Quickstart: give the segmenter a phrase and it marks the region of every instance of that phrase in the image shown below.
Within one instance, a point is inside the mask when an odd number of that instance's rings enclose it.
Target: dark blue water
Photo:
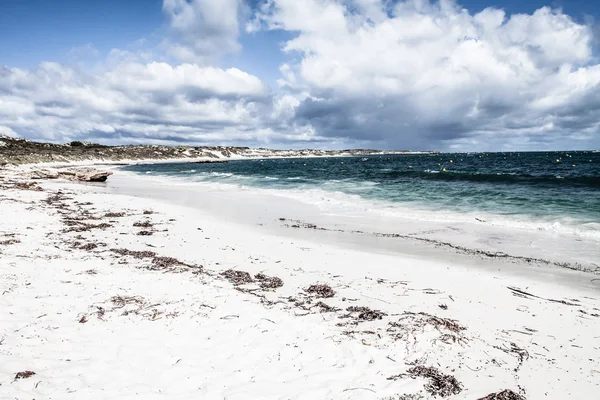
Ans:
[[[408,155],[325,158],[246,160],[207,164],[163,164],[127,166],[123,169],[143,174],[174,177],[197,182],[214,182],[288,191],[298,196],[305,193],[309,202],[311,196],[335,195],[338,200],[346,195],[349,202],[361,200],[373,201],[373,207],[384,205],[388,207],[401,206],[404,210],[408,209],[463,213],[482,213],[506,217],[526,218],[532,221],[557,222],[583,227],[590,232],[600,234],[600,152],[529,152],[525,153],[466,153],[430,155]]]

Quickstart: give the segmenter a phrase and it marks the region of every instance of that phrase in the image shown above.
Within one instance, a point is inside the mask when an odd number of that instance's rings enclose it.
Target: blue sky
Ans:
[[[42,61],[69,62],[69,50],[90,44],[102,54],[109,52],[112,48],[127,48],[133,46],[139,39],[156,40],[165,29],[162,8],[162,0],[111,0],[93,1],[71,0],[0,0],[0,38],[0,62],[7,65],[29,68]],[[530,13],[543,6],[561,7],[567,14],[582,21],[588,15],[600,20],[600,2],[584,0],[556,1],[542,1],[505,0],[493,2],[482,0],[461,0],[460,4],[472,12],[477,12],[491,6],[502,8],[509,13]],[[279,44],[290,36],[271,32],[262,32],[242,37],[243,49],[243,58],[238,55],[232,61],[244,63],[250,68],[261,69],[278,65],[283,58],[279,50]],[[258,2],[252,1],[253,6]]]
[[[30,114],[0,118],[0,133],[57,141],[80,138],[118,143],[139,141],[212,143],[231,143],[281,146],[357,146],[474,149],[500,145],[511,148],[595,148],[599,144],[597,123],[597,60],[600,2],[578,1],[505,1],[459,0],[458,5],[468,10],[469,18],[455,18],[461,12],[432,1],[431,7],[376,14],[386,6],[382,0],[308,0],[300,6],[287,0],[274,0],[270,9],[260,8],[267,0],[163,0],[136,0],[75,1],[71,0],[0,0],[0,65],[10,70],[0,77],[0,93],[5,93],[6,108],[30,105]],[[456,38],[455,42],[477,34],[478,49],[465,44],[449,49],[443,58],[422,52],[438,46],[445,49],[443,32],[429,32],[417,41],[405,27],[416,22],[416,14],[448,32],[476,32]],[[25,91],[10,85],[49,79],[67,79],[59,89],[48,86],[43,94]],[[338,21],[363,24],[370,33],[382,28],[372,45],[362,36],[334,25]],[[101,104],[70,104],[73,94],[84,90],[108,96]],[[506,11],[502,27],[485,31],[489,6]],[[189,108],[194,116],[167,114],[154,101],[172,101],[173,110]],[[117,109],[110,89],[132,98],[134,105]],[[513,83],[522,96],[500,92],[508,73],[515,73]],[[431,99],[455,99],[461,99],[455,107],[429,108]],[[139,75],[152,76],[151,89],[130,87]],[[98,118],[94,123],[78,124],[73,121],[85,117],[85,111]],[[577,88],[562,74],[567,70],[584,83]],[[384,27],[393,25],[397,37],[381,38]],[[357,20],[350,21],[344,7],[358,8]],[[565,87],[558,91],[541,84],[544,79]],[[508,53],[524,57],[518,65],[505,57]],[[119,77],[125,79],[107,88],[101,82]],[[45,133],[26,121],[39,119]],[[197,118],[209,110],[220,118]],[[117,121],[104,112],[109,109],[120,115]],[[511,18],[516,13],[526,14],[527,21]],[[371,66],[359,58],[364,54],[371,58]],[[419,79],[429,71],[432,77],[430,81]],[[528,80],[516,82],[527,72]],[[232,86],[226,94],[219,88]],[[550,5],[547,12],[535,11]],[[478,64],[489,61],[489,68]]]

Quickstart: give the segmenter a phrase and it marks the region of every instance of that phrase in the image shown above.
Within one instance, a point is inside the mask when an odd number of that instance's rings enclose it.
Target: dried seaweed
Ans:
[[[21,190],[38,191],[45,191],[35,182],[22,182],[11,180],[4,181],[0,185],[0,189],[6,190],[17,189]]]
[[[230,269],[230,270],[225,271],[220,274],[227,279],[236,286],[253,282],[251,275],[247,272],[238,270],[234,270]]]
[[[130,304],[141,305],[145,303],[145,301],[143,297],[137,296],[120,296],[119,295],[111,297],[111,301],[115,307],[116,308],[122,308]]]
[[[141,236],[152,236],[154,232],[150,231],[149,231],[141,230],[143,231],[139,231],[136,235]]]
[[[525,400],[527,399],[523,396],[512,391],[507,389],[501,392],[496,393],[492,393],[484,397],[477,399],[480,400]]]
[[[153,267],[150,269],[163,269],[171,267],[175,265],[188,265],[172,257],[154,257],[152,261],[152,263]]]
[[[311,309],[314,307],[319,307],[321,313],[334,312],[336,312],[340,310],[340,309],[326,304],[320,301],[310,307]]]
[[[406,374],[402,374],[389,377],[388,380],[394,380],[409,377],[414,379],[417,378],[424,378],[430,380],[424,387],[425,391],[434,396],[447,397],[458,394],[462,391],[463,385],[459,382],[453,376],[442,373],[434,367],[416,366],[409,369]]]
[[[408,394],[396,395],[383,398],[380,400],[424,400],[423,394],[419,393],[415,393],[417,394]]]
[[[124,212],[109,212],[104,215],[107,218],[118,218],[126,216]]]
[[[525,360],[528,360],[530,356],[528,351],[511,342],[510,347],[506,347],[506,345],[501,346],[495,346],[493,347],[504,352],[507,354],[512,355],[516,357],[518,361],[518,363],[514,370],[516,373],[523,364]]]
[[[445,330],[451,332],[458,333],[466,329],[455,320],[447,318],[438,317],[433,315],[421,312],[419,313],[405,312],[398,322],[391,322],[389,326],[398,327],[405,325],[401,322],[411,322],[413,326],[421,328],[427,325],[434,326],[439,331]]]
[[[25,379],[29,378],[34,375],[36,375],[37,374],[33,371],[27,370],[19,372],[16,374],[14,379],[16,380],[21,379]]]
[[[351,306],[346,309],[352,313],[358,313],[357,318],[358,320],[365,321],[381,320],[385,316],[387,316],[387,314],[381,311],[377,310],[373,310],[367,307],[359,306]]]
[[[88,243],[84,245],[79,247],[78,248],[82,250],[89,251],[96,249],[99,246],[95,243]]]
[[[14,239],[9,239],[2,241],[0,241],[0,245],[10,245],[22,243],[21,242],[19,239],[16,239],[12,238]]]
[[[138,221],[133,224],[134,227],[149,228],[153,227],[155,225],[148,221]]]
[[[329,285],[325,284],[314,284],[305,289],[306,293],[307,292],[314,295],[319,298],[330,298],[334,296],[335,292]]]
[[[283,282],[279,277],[269,276],[268,276],[264,274],[260,273],[255,275],[255,279],[260,282],[260,288],[264,290],[267,290],[276,289],[283,286]]]
[[[82,232],[89,231],[93,229],[104,229],[112,227],[112,225],[106,223],[96,224],[89,224],[81,223],[76,226],[73,226],[70,228],[62,231],[65,233],[72,232]]]
[[[136,251],[125,249],[112,249],[109,251],[111,251],[118,254],[122,256],[130,256],[137,259],[150,258],[152,258],[156,257],[156,253],[151,251]]]
[[[194,273],[199,273],[203,271],[203,267],[201,266],[188,264],[172,257],[157,256],[156,252],[146,251],[134,251],[126,249],[111,249],[111,251],[122,256],[130,256],[137,259],[153,258],[152,259],[150,266],[141,267],[149,270],[156,271],[168,269],[168,272],[182,272],[185,270],[180,268],[179,269],[173,268],[176,266],[180,266],[188,268],[192,268],[196,270]]]

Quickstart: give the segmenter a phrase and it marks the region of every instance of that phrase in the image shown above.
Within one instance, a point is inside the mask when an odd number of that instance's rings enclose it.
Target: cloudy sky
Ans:
[[[1,0],[0,5],[0,134],[54,142],[89,140],[106,144],[145,143],[246,145],[282,148],[337,148],[362,147],[425,150],[483,150],[599,149],[600,141],[600,2],[572,0],[561,2],[513,0],[402,0],[103,0]]]

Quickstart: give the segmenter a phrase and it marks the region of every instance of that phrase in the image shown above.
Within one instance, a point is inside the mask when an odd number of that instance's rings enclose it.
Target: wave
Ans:
[[[316,206],[326,213],[334,215],[348,215],[353,217],[363,214],[374,214],[386,217],[395,217],[421,221],[449,223],[477,223],[483,219],[487,225],[532,231],[542,231],[579,236],[600,241],[600,222],[595,218],[582,215],[578,217],[569,217],[564,214],[550,213],[543,215],[530,215],[525,208],[508,209],[500,206],[487,211],[481,207],[485,199],[476,205],[466,207],[460,210],[453,205],[445,204],[443,199],[435,202],[414,200],[406,201],[405,194],[400,194],[401,202],[392,201],[393,193],[382,188],[378,182],[371,182],[343,179],[307,183],[300,180],[305,178],[286,180],[267,180],[262,176],[242,175],[218,172],[208,172],[194,175],[186,174],[172,175],[156,173],[145,175],[146,179],[157,180],[167,180],[169,184],[188,185],[206,185],[206,187],[221,190],[236,190],[253,191],[292,199]],[[433,173],[421,172],[430,176],[443,175]],[[500,179],[508,177],[500,175]],[[497,175],[488,175],[486,178]]]
[[[473,173],[458,171],[428,170],[422,171],[391,171],[383,174],[385,179],[408,179],[436,181],[457,182],[492,183],[497,184],[548,185],[565,185],[593,188],[600,188],[600,176],[574,176],[552,175],[541,175],[506,173]]]

